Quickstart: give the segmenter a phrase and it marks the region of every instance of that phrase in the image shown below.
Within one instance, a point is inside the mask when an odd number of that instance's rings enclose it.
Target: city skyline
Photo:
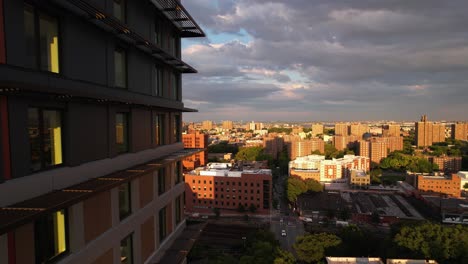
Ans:
[[[207,38],[194,40],[183,40],[183,56],[188,63],[198,69],[199,75],[184,75],[184,101],[187,107],[199,109],[199,113],[185,115],[185,121],[220,120],[261,120],[265,121],[284,120],[296,121],[305,120],[343,121],[360,119],[375,120],[416,120],[425,113],[433,120],[464,120],[463,114],[468,96],[467,82],[468,70],[468,35],[462,26],[468,22],[463,13],[467,6],[465,1],[411,1],[374,2],[364,1],[343,2],[315,1],[256,1],[246,0],[226,1],[201,0],[183,2],[207,34]]]

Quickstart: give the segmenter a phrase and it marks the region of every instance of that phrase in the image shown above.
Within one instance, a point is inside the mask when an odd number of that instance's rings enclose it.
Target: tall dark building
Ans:
[[[0,263],[40,263],[60,261],[66,263],[156,263],[185,227],[182,170],[182,160],[197,151],[185,150],[181,139],[182,113],[195,110],[185,108],[181,96],[181,74],[197,71],[181,60],[181,37],[204,37],[203,32],[178,0],[39,0],[0,0]]]

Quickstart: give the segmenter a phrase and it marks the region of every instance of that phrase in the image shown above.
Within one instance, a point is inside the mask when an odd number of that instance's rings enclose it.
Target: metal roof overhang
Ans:
[[[133,45],[144,52],[156,58],[162,60],[165,64],[174,68],[183,73],[198,73],[195,69],[181,60],[170,54],[154,43],[146,39],[138,34],[114,17],[105,13],[83,0],[52,0],[52,1],[76,15],[80,16],[93,23],[102,29],[113,34],[130,45]],[[187,21],[183,21],[184,24]]]
[[[5,207],[0,207],[0,235],[8,232],[22,225],[29,223],[46,214],[69,207],[74,204],[87,199],[97,193],[105,191],[115,187],[123,183],[150,173],[171,163],[200,152],[206,149],[183,149],[158,159],[152,160],[142,164],[120,171],[86,181],[63,189],[54,191],[28,200]]]
[[[205,34],[199,25],[195,21],[180,2],[177,0],[149,0],[171,21],[181,32],[181,37],[185,38],[198,37],[205,37]]]
[[[198,112],[198,110],[196,109],[188,108],[184,107],[182,111],[183,112]]]

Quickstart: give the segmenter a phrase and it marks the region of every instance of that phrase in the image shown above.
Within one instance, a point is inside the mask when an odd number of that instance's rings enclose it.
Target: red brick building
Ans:
[[[445,194],[455,197],[461,197],[461,193],[460,186],[461,178],[456,174],[452,174],[449,176],[435,176],[417,175],[415,179],[415,186],[419,191],[430,192],[434,192],[438,193]]]
[[[256,213],[263,214],[270,214],[272,198],[272,179],[271,170],[265,169],[244,170],[233,167],[228,163],[209,163],[207,167],[200,168],[185,174],[185,178],[186,188],[185,192],[186,210],[189,213],[212,213],[214,208],[220,208],[222,213],[237,213],[241,204],[247,211],[252,205],[256,207]]]
[[[440,171],[449,172],[457,172],[461,170],[462,164],[462,157],[448,157],[450,156],[433,157],[430,156],[426,158],[432,163],[438,165]]]
[[[184,148],[207,148],[208,144],[208,140],[209,136],[206,134],[202,134],[197,132],[192,134],[183,134],[182,137]],[[186,170],[191,170],[199,166],[205,166],[208,160],[208,151],[206,150],[187,158],[183,160],[183,165]]]

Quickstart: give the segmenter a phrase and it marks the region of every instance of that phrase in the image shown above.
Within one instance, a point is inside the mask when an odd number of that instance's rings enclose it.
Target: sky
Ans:
[[[183,100],[186,107],[198,109],[198,113],[184,113],[184,121],[220,120],[257,121],[337,121],[372,120],[418,120],[422,114],[427,114],[429,120],[468,120],[468,6],[468,0],[384,0],[181,0],[184,6],[204,31],[208,37],[183,39],[182,59],[198,70],[198,74],[184,74],[183,79]]]

